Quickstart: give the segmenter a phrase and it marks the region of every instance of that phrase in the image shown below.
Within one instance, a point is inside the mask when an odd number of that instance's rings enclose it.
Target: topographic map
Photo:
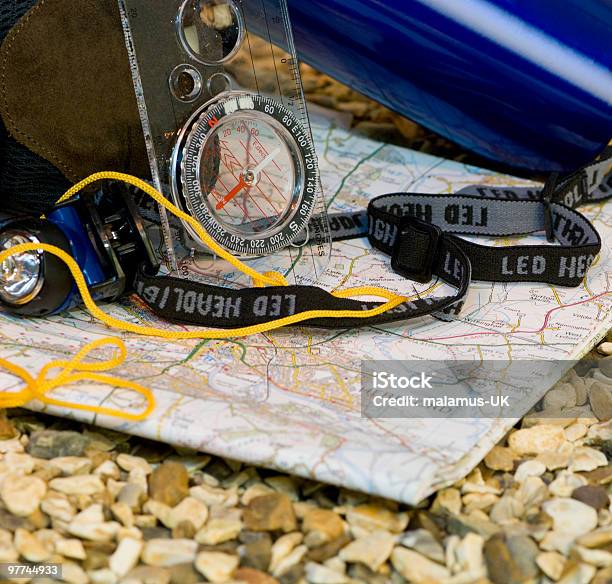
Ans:
[[[121,336],[128,348],[127,361],[112,373],[154,389],[157,405],[152,415],[141,423],[127,423],[113,418],[30,403],[29,407],[172,443],[277,469],[414,504],[443,485],[465,476],[516,421],[509,419],[365,419],[360,414],[360,368],[362,359],[499,360],[569,360],[581,358],[612,325],[612,202],[582,208],[602,235],[603,251],[580,287],[569,289],[537,284],[506,284],[472,283],[462,315],[450,323],[428,318],[386,326],[337,331],[297,327],[235,340],[174,341],[118,333],[93,320],[89,314],[79,310],[49,319],[20,319],[0,314],[0,355],[36,374],[47,361],[71,357],[87,342],[110,335]],[[371,196],[406,190],[436,193],[452,193],[469,184],[524,185],[528,182],[365,139],[324,118],[317,118],[314,128],[326,196],[332,210],[363,209]],[[368,284],[382,286],[406,295],[417,293],[414,285],[389,271],[389,259],[372,249],[365,239],[334,243],[332,259],[320,285],[332,289]],[[85,384],[55,390],[54,396],[85,403],[136,409],[143,405],[130,391]],[[173,326],[158,320],[135,297],[104,309],[119,318],[169,329]],[[0,387],[8,391],[17,389],[22,382],[0,371]],[[417,288],[421,295],[445,293],[439,284]],[[496,239],[490,245],[507,245],[518,240]]]

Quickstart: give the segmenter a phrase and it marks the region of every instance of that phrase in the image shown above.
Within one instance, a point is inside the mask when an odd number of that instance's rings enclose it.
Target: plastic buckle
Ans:
[[[540,199],[544,206],[544,225],[547,241],[551,243],[555,242],[553,226],[552,209],[551,204],[554,193],[559,181],[559,173],[556,172],[551,173],[544,186],[541,193],[541,199]]]
[[[433,269],[440,240],[443,234],[441,229],[435,225],[413,217],[403,217],[400,222],[391,257],[391,267],[397,273],[408,279],[421,283],[427,283],[431,281],[433,274]],[[419,266],[415,266],[415,254],[410,252],[418,249],[418,254],[422,259]]]

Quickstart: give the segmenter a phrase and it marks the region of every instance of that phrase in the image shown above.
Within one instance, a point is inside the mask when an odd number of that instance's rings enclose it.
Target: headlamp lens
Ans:
[[[10,257],[0,264],[0,299],[8,304],[21,305],[30,302],[38,293],[43,284],[42,263],[42,256],[40,252],[33,251],[19,254]],[[35,237],[25,231],[10,229],[0,234],[0,250],[6,250],[16,245],[26,243],[39,243]]]

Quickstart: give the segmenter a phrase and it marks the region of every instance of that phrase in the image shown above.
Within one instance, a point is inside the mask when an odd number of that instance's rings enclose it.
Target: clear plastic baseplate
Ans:
[[[172,202],[196,218],[203,228],[225,247],[259,271],[278,270],[292,284],[315,283],[328,264],[331,253],[331,237],[286,3],[282,0],[118,0],[154,185]],[[202,245],[193,230],[144,197],[139,201],[150,224],[149,233],[167,274],[232,287],[251,286],[250,279]]]

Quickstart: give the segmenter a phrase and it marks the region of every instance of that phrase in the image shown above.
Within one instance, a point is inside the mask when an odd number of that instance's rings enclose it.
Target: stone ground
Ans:
[[[446,488],[414,508],[264,469],[18,409],[0,413],[0,562],[62,562],[64,581],[73,584],[189,584],[199,582],[243,582],[249,584],[335,584],[382,583],[515,584],[530,582],[573,584],[612,584],[612,420],[612,334],[549,393],[537,411],[527,416],[466,479]],[[366,134],[431,153],[483,164],[453,145],[306,67],[303,76],[310,100],[354,114],[354,127]]]

